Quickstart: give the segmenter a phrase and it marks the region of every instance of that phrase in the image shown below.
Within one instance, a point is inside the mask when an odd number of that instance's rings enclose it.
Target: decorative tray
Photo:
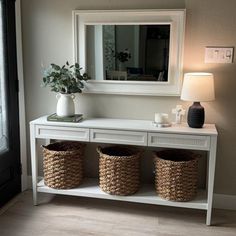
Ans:
[[[173,125],[170,123],[161,123],[153,122],[153,125],[159,128],[163,128],[170,127]]]

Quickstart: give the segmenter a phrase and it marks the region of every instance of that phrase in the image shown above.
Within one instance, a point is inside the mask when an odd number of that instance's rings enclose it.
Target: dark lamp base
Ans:
[[[187,120],[189,127],[194,128],[202,128],[204,123],[205,117],[204,107],[201,106],[200,102],[194,102],[192,106],[189,107]]]

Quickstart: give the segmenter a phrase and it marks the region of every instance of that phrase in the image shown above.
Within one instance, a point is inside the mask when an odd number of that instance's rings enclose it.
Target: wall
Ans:
[[[140,0],[118,1],[114,0],[89,0],[85,1],[81,0],[22,0],[23,45],[25,80],[27,122],[40,116],[54,112],[56,103],[55,95],[46,89],[40,88],[41,80],[41,64],[47,65],[52,62],[62,64],[67,60],[72,61],[72,10],[77,9],[129,9],[138,8],[142,9],[147,8],[187,8],[187,17],[184,62],[184,71],[205,71],[213,72],[215,76],[216,98],[215,102],[204,103],[206,111],[206,122],[216,123],[219,133],[216,175],[215,192],[227,194],[236,194],[236,160],[235,156],[236,150],[235,140],[236,136],[236,108],[235,104],[236,95],[235,91],[236,83],[236,69],[235,62],[232,64],[204,64],[204,46],[235,46],[236,42],[236,33],[235,28],[236,16],[235,12],[236,6],[236,1],[232,0],[223,1],[219,0],[207,0],[203,1],[189,0],[164,0],[160,1],[152,0],[148,0],[144,1]],[[181,103],[178,97],[158,97],[103,95],[87,95],[79,95],[77,103],[77,111],[84,113],[87,116],[144,119],[152,119],[155,112],[168,112],[177,104]],[[182,103],[187,107],[189,103]]]

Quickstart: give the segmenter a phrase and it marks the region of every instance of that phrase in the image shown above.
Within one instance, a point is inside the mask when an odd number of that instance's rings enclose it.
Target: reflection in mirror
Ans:
[[[170,35],[170,25],[166,24],[167,25],[87,25],[86,33],[87,35],[87,48],[86,52],[87,56],[87,71],[91,77],[97,80],[149,81],[168,82],[169,51]]]

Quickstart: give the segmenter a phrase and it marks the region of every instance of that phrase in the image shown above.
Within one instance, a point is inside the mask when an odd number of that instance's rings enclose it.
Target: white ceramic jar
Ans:
[[[74,101],[75,95],[73,94],[60,94],[62,93],[56,95],[57,100],[58,98],[57,106],[57,110],[56,112],[58,116],[63,117],[73,116],[75,114],[75,110]]]

